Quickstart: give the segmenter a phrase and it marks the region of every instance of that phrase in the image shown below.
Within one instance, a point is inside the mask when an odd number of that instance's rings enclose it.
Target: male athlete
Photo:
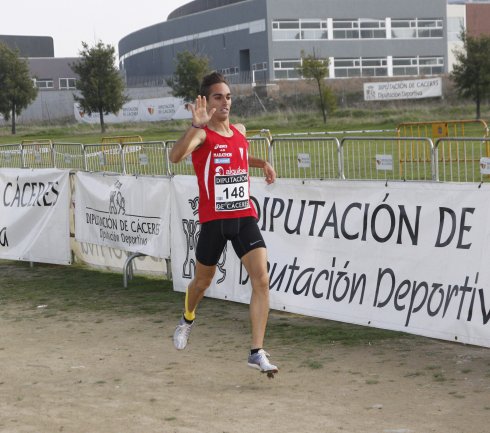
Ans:
[[[244,125],[230,125],[231,94],[229,86],[221,74],[214,72],[203,78],[199,95],[194,104],[188,106],[192,113],[192,124],[170,151],[170,162],[177,163],[191,154],[199,188],[199,219],[201,226],[196,252],[196,265],[195,276],[187,288],[183,315],[174,333],[173,340],[177,350],[185,349],[194,322],[196,309],[213,279],[218,261],[226,244],[229,239],[235,251],[249,274],[252,287],[250,306],[250,315],[252,335],[251,348],[247,364],[272,377],[279,369],[268,361],[268,353],[263,350],[263,343],[269,311],[269,278],[267,268],[267,253],[265,243],[257,224],[257,212],[250,200],[248,166],[262,168],[268,185],[275,181],[276,174],[272,166],[267,162],[249,155]]]

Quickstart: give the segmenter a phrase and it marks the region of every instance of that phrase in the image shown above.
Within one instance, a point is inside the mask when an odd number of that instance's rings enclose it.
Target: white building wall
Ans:
[[[450,73],[456,60],[454,53],[454,50],[463,48],[463,44],[459,37],[462,28],[466,28],[466,6],[463,4],[449,4],[447,8],[447,29],[448,51],[447,57],[448,61],[448,72]]]

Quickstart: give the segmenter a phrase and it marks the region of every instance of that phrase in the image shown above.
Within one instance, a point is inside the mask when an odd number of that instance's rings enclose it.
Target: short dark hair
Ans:
[[[208,99],[209,98],[210,90],[211,86],[215,84],[223,83],[227,85],[229,85],[228,84],[224,76],[220,73],[216,72],[213,72],[203,77],[200,88],[200,96],[204,96]]]

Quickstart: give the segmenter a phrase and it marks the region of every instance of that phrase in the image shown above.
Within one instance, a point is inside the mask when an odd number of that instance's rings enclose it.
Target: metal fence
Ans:
[[[340,140],[336,137],[281,137],[271,139],[257,135],[248,138],[250,145],[249,154],[268,161],[275,167],[278,177],[287,178],[311,179],[387,180],[410,181],[484,182],[490,179],[490,137],[440,137],[434,144],[428,137],[345,137]],[[38,142],[0,145],[0,167],[15,168],[56,168],[135,175],[164,176],[179,174],[193,175],[194,171],[190,156],[176,165],[169,162],[169,152],[176,140],[162,141],[88,144],[74,143],[42,143]],[[262,169],[250,168],[251,176],[263,177]]]
[[[440,138],[435,143],[435,154],[437,173],[437,179],[446,182],[485,182],[490,180],[490,142],[490,138],[486,137],[463,137],[458,138]]]
[[[122,150],[123,172],[126,174],[141,175],[168,175],[169,171],[167,150],[165,142],[161,141],[145,141],[147,142],[124,143],[122,145]]]
[[[79,143],[53,143],[53,155],[54,167],[62,169],[85,170],[85,166],[84,149],[83,145]]]
[[[365,137],[344,137],[341,142],[342,177],[346,179],[366,180],[436,180],[436,175],[433,158],[434,148],[432,141],[428,138],[401,137],[397,138]]]
[[[192,160],[190,155],[181,162],[175,164],[170,162],[169,157],[168,159],[168,154],[176,142],[176,140],[170,140],[166,142],[167,152],[167,158],[168,164],[169,174],[174,175],[191,175],[195,174],[193,169]]]
[[[7,144],[5,145],[0,145],[0,167],[11,168],[18,168],[24,166],[22,156],[22,149],[20,144]]]
[[[340,143],[338,139],[334,137],[329,137],[325,138],[281,138],[273,139],[271,145],[271,152],[272,157],[270,161],[274,167],[278,177],[289,178],[298,178],[337,179],[341,177]]]

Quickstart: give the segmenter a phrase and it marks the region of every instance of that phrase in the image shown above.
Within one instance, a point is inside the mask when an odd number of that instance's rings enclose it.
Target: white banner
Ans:
[[[169,223],[170,215],[170,178],[159,178],[124,176],[111,176],[95,173],[77,172],[75,188],[75,236],[77,241],[117,248],[125,251],[136,252],[160,258],[170,257]]]
[[[34,170],[1,168],[0,173],[0,258],[6,259],[59,264],[69,264],[71,260],[69,225],[69,201],[70,197],[69,174],[68,170],[46,169],[38,169]]]
[[[145,122],[186,119],[191,119],[191,113],[185,109],[184,99],[171,97],[159,98],[132,100],[124,104],[121,110],[117,114],[111,113],[104,115],[104,123],[110,123]],[[78,103],[74,103],[74,109],[75,119],[80,123],[86,123],[97,124],[100,122],[99,113],[95,112],[90,114],[84,112],[81,108]]]
[[[364,100],[368,101],[383,100],[416,99],[442,96],[442,80],[439,76],[435,78],[415,80],[394,81],[374,83],[375,82],[364,83]]]
[[[267,187],[261,179],[252,179],[251,189],[260,214],[259,225],[268,246],[271,286],[271,307],[312,316],[406,332],[460,342],[490,347],[490,268],[488,264],[490,241],[490,185],[421,183],[385,183],[373,182],[311,181],[282,179]],[[197,186],[194,176],[175,176],[172,181],[172,271],[175,290],[184,291],[194,273],[195,246],[199,232],[197,213]],[[245,274],[230,244],[219,264],[214,283],[206,295],[241,302],[248,302],[251,290]]]

